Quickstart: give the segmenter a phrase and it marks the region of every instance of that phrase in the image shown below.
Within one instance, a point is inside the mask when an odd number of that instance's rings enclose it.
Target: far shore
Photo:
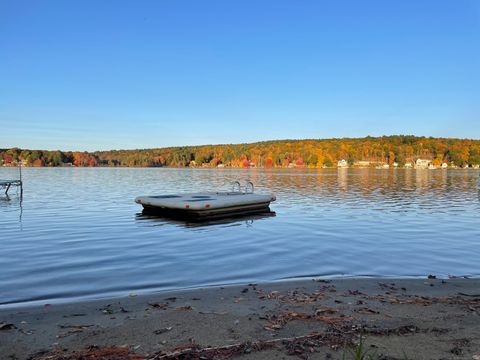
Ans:
[[[112,299],[71,303],[0,309],[0,353],[4,359],[30,359],[34,360],[85,359],[224,359],[228,358],[267,359],[353,359],[347,349],[363,347],[375,359],[480,359],[480,279],[440,279],[430,276],[424,279],[362,278],[335,279],[331,280],[314,279],[258,284],[251,284],[166,292]]]
[[[332,170],[362,169],[373,170],[419,170],[423,171],[427,170],[432,171],[436,170],[449,171],[456,170],[454,171],[463,170],[480,170],[480,168],[474,167],[463,168],[461,167],[456,167],[440,168],[442,167],[428,168],[402,167],[403,166],[385,168],[383,167],[363,167],[359,166],[339,167],[312,167],[306,166],[284,167],[239,167],[225,166],[221,167],[201,166],[126,166],[117,165],[119,166],[76,166],[72,165],[60,166],[37,166],[23,165],[19,166],[15,165],[2,165],[0,167],[9,168],[71,168],[132,168],[155,169],[210,169],[218,169],[222,170],[226,169],[239,170],[253,170],[257,169],[262,170],[323,170]]]

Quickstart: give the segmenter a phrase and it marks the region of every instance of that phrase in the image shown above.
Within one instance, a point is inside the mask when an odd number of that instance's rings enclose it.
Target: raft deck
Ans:
[[[239,192],[205,192],[203,193],[193,193],[151,196],[141,196],[136,198],[135,202],[142,205],[145,211],[149,213],[153,213],[169,217],[196,219],[200,220],[261,213],[270,211],[269,206],[271,202],[276,200],[275,195],[267,195]]]

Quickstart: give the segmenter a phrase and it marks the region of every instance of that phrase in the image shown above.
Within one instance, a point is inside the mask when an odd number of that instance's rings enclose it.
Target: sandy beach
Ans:
[[[480,279],[407,279],[363,278],[359,279],[307,280],[209,288],[136,296],[132,294],[124,298],[67,304],[11,308],[0,310],[0,353],[3,359],[219,359],[235,357],[249,359],[272,359],[297,357],[304,359],[331,359],[352,358],[347,349],[357,346],[361,338],[365,351],[379,359],[480,359]]]

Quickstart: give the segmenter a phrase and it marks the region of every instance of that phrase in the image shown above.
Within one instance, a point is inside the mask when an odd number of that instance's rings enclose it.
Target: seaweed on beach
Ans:
[[[290,355],[303,359],[307,359],[309,354],[316,352],[324,346],[336,351],[343,349],[355,349],[359,339],[363,339],[365,335],[376,336],[402,336],[433,331],[433,329],[421,329],[414,325],[406,325],[392,328],[359,326],[346,323],[335,323],[328,327],[322,332],[315,332],[302,336],[277,338],[269,340],[247,341],[239,343],[214,347],[210,346],[202,346],[191,339],[186,343],[180,344],[168,351],[162,351],[150,356],[135,354],[129,348],[119,347],[104,347],[92,346],[80,351],[69,352],[61,349],[56,349],[46,354],[42,353],[30,358],[29,360],[215,360],[226,360],[246,354],[272,349],[283,351]],[[280,321],[300,320],[311,320],[315,318],[305,314],[297,314],[291,313],[284,315],[288,320],[284,318]],[[394,359],[387,357],[375,357],[375,359]]]
[[[264,326],[264,329],[272,331],[278,330],[284,327],[288,322],[297,320],[304,321],[318,321],[326,324],[332,326],[345,325],[354,319],[349,316],[342,314],[338,314],[337,315],[338,311],[331,309],[319,309],[321,310],[316,310],[313,314],[309,314],[300,312],[290,311],[282,312],[278,314],[274,314],[266,317],[268,321],[268,325]]]
[[[285,350],[290,355],[295,355],[301,358],[305,358],[306,353],[315,352],[317,347],[327,346],[335,350],[352,343],[352,339],[351,334],[333,330],[323,333],[313,333],[303,336],[284,338],[260,341],[248,341],[237,344],[214,347],[201,347],[197,344],[193,343],[178,347],[170,352],[161,352],[146,360],[196,360],[217,359],[219,360],[228,359],[245,354],[271,349]]]
[[[55,349],[47,354],[41,353],[29,358],[28,360],[145,360],[146,357],[133,353],[130,349],[122,347],[105,347],[91,346],[83,350],[71,352],[69,352],[63,349]]]
[[[282,294],[278,291],[272,291],[267,293],[262,290],[257,290],[256,292],[259,299],[264,300],[270,300],[275,299],[285,303],[288,303],[294,305],[302,305],[314,303],[325,298],[328,292],[336,292],[335,285],[325,285],[311,293],[307,293],[303,291],[297,289],[292,291],[287,292],[286,294]]]
[[[480,298],[466,298],[463,296],[441,297],[429,297],[413,295],[404,295],[398,296],[390,295],[383,295],[379,294],[379,295],[366,296],[366,298],[370,300],[374,300],[385,303],[405,305],[416,305],[429,306],[437,304],[452,305],[458,305],[466,307],[469,311],[480,312]]]

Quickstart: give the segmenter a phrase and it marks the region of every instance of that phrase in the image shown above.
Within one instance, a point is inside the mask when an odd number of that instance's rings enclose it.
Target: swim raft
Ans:
[[[272,194],[266,195],[253,193],[253,185],[252,191],[210,192],[189,193],[179,194],[147,196],[140,196],[135,199],[135,202],[142,205],[145,212],[158,214],[163,216],[188,218],[197,219],[205,219],[235,216],[251,214],[256,214],[270,211],[269,206],[271,202],[276,200],[276,196]]]

